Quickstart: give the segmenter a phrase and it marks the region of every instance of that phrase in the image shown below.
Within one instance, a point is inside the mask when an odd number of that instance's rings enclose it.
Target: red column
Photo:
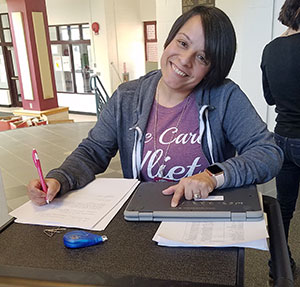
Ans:
[[[16,58],[20,83],[23,108],[25,110],[31,110],[42,111],[58,107],[57,97],[52,60],[47,17],[45,0],[6,0],[8,9],[12,33],[13,44],[16,52]]]

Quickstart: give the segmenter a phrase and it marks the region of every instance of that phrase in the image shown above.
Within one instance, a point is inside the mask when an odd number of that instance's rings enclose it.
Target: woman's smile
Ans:
[[[174,63],[170,62],[171,64],[171,66],[174,72],[178,75],[182,77],[188,76],[187,74],[177,67]]]

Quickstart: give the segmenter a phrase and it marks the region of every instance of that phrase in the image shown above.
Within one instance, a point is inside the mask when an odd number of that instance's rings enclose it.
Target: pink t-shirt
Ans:
[[[172,108],[167,108],[160,105],[156,108],[157,102],[153,103],[146,132],[141,171],[142,180],[147,181],[154,181],[160,178],[167,180],[171,180],[178,181],[182,178],[190,176],[199,173],[209,166],[209,164],[203,152],[200,140],[199,131],[199,115],[195,101],[195,95],[192,94],[184,100],[184,101]],[[163,174],[159,173],[159,167],[164,164]],[[155,134],[155,118],[157,115],[157,125]]]

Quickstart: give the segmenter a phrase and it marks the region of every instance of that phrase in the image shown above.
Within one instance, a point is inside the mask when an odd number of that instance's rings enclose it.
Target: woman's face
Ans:
[[[205,42],[204,33],[200,16],[193,16],[184,24],[170,43],[165,49],[161,58],[161,68],[163,76],[163,81],[166,86],[175,92],[184,93],[190,93],[194,88],[205,76],[209,71],[210,65],[206,60],[204,48],[205,48]]]

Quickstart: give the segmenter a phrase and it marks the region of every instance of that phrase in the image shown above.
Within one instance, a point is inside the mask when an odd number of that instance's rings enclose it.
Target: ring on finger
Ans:
[[[194,194],[193,197],[194,200],[200,200],[201,198],[201,194]]]

